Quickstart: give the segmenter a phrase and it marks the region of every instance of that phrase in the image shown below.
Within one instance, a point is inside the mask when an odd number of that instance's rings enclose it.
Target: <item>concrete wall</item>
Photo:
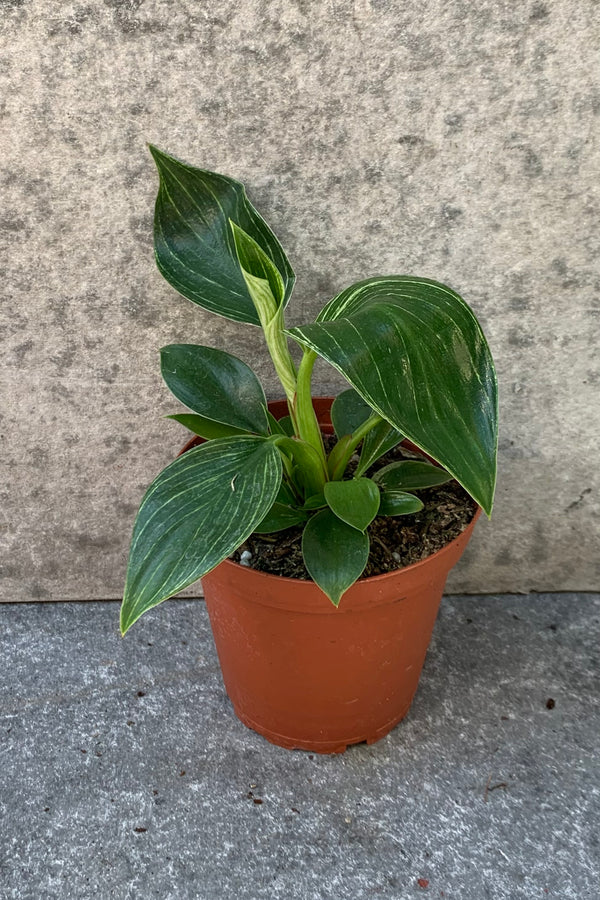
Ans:
[[[143,490],[184,441],[184,430],[160,416],[177,409],[159,376],[158,347],[173,341],[203,342],[228,349],[255,365],[272,396],[278,389],[257,331],[215,317],[176,295],[154,268],[151,225],[156,179],[146,140],[193,163],[239,177],[287,250],[299,278],[289,321],[307,322],[334,293],[356,279],[379,273],[415,273],[448,282],[473,305],[486,330],[499,370],[502,414],[499,486],[493,522],[483,522],[448,588],[459,591],[587,590],[600,587],[598,543],[599,332],[598,209],[599,20],[597,0],[409,2],[389,0],[218,0],[114,0],[56,3],[49,0],[4,0],[0,5],[3,50],[1,103],[2,265],[2,600],[117,598],[121,593],[130,529]],[[341,385],[324,366],[317,373],[317,386],[324,393]]]

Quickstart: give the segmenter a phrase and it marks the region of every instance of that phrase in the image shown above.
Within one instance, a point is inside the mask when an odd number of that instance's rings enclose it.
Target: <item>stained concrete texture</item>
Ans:
[[[501,407],[500,478],[493,523],[480,525],[469,552],[448,585],[456,592],[595,588],[599,586],[597,437],[600,427],[598,342],[599,326],[598,142],[600,21],[595,0],[394,3],[389,0],[223,0],[201,4],[190,0],[107,0],[103,3],[9,0],[0,4],[2,128],[0,139],[2,269],[2,551],[3,600],[113,598],[121,595],[132,518],[147,485],[185,440],[179,426],[160,417],[178,409],[159,377],[158,348],[170,342],[194,341],[231,350],[256,367],[271,397],[279,392],[258,331],[222,320],[179,298],[154,270],[151,225],[156,179],[146,140],[195,164],[239,177],[285,246],[298,276],[289,322],[308,322],[331,296],[355,280],[380,273],[412,273],[446,281],[471,303],[486,329],[499,368]],[[342,385],[325,365],[317,373],[316,390],[326,393]]]
[[[276,748],[236,720],[223,687],[203,601],[174,601],[144,616],[122,641],[118,634],[116,603],[6,605],[0,609],[1,754],[0,781],[0,896],[5,900],[159,897],[163,900],[308,900],[442,898],[449,900],[597,900],[600,881],[600,768],[597,755],[600,674],[597,635],[600,618],[600,594],[444,598],[414,705],[403,723],[378,744],[352,746],[344,755],[327,757]]]

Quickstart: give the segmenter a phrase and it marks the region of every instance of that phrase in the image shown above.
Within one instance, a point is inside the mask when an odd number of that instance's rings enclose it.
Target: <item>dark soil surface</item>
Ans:
[[[371,542],[369,560],[361,578],[385,573],[422,560],[452,541],[465,530],[474,517],[477,507],[476,503],[454,479],[445,485],[412,492],[424,502],[424,508],[416,514],[396,517],[377,516],[367,529]],[[248,551],[252,556],[243,563],[257,570],[288,577],[311,580],[304,565],[301,550],[302,527],[296,526],[280,532],[264,535],[254,534],[230,557],[239,563],[242,552]],[[418,459],[423,457],[399,446],[383,457],[365,474],[369,475],[391,462],[403,459]]]

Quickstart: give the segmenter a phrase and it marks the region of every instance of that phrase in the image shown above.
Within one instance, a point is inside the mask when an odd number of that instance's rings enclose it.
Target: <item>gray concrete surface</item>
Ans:
[[[119,639],[116,603],[6,605],[0,609],[0,693],[2,709],[0,732],[0,897],[4,900],[160,898],[164,900],[355,900],[429,897],[450,900],[597,900],[600,895],[600,774],[598,760],[600,595],[535,595],[445,598],[414,705],[407,719],[379,744],[356,746],[337,758],[276,749],[237,721],[224,694],[203,602],[174,601],[146,615],[123,640]]]
[[[181,427],[160,417],[178,408],[159,379],[158,348],[169,342],[196,341],[233,350],[258,369],[271,396],[279,392],[258,332],[221,320],[179,298],[154,270],[151,225],[156,180],[146,140],[193,163],[241,178],[288,251],[299,281],[289,310],[292,324],[309,321],[327,299],[356,279],[383,273],[412,273],[447,281],[473,305],[489,336],[499,371],[502,415],[499,491],[493,523],[479,526],[468,555],[449,581],[451,591],[597,590],[600,584],[598,467],[593,465],[599,430],[599,201],[600,21],[596,0],[520,0],[393,2],[389,0],[177,0],[81,0],[5,0],[0,4],[1,96],[0,167],[2,241],[0,479],[1,600],[119,598],[133,517],[146,486],[183,442]],[[328,369],[318,370],[317,386],[323,393],[340,386]]]

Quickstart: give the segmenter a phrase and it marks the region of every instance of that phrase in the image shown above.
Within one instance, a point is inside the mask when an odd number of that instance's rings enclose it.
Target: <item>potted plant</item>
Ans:
[[[280,243],[248,199],[242,184],[228,177],[190,166],[151,146],[160,177],[154,231],[156,262],[161,273],[181,294],[206,309],[241,323],[261,328],[286,400],[268,404],[258,379],[247,364],[224,350],[189,344],[172,345],[161,349],[161,374],[172,393],[190,410],[171,416],[198,437],[156,477],[143,499],[134,525],[121,616],[122,635],[145,612],[201,578],[226,686],[239,718],[277,744],[326,752],[341,751],[351,742],[378,740],[405,715],[415,690],[448,571],[461,555],[477,517],[451,542],[423,560],[385,574],[361,578],[370,555],[370,530],[381,515],[408,522],[424,505],[416,493],[454,479],[489,517],[495,488],[497,441],[497,385],[491,353],[473,311],[452,289],[434,281],[410,276],[375,276],[352,285],[330,300],[311,324],[286,329],[284,315],[296,278]],[[301,530],[302,558],[309,578],[288,578],[253,570],[230,558],[252,534],[279,535]],[[332,365],[350,384],[332,403],[311,398],[311,374],[318,355]],[[380,463],[393,448],[407,444],[422,456]],[[290,339],[302,349],[298,367],[289,352]]]

